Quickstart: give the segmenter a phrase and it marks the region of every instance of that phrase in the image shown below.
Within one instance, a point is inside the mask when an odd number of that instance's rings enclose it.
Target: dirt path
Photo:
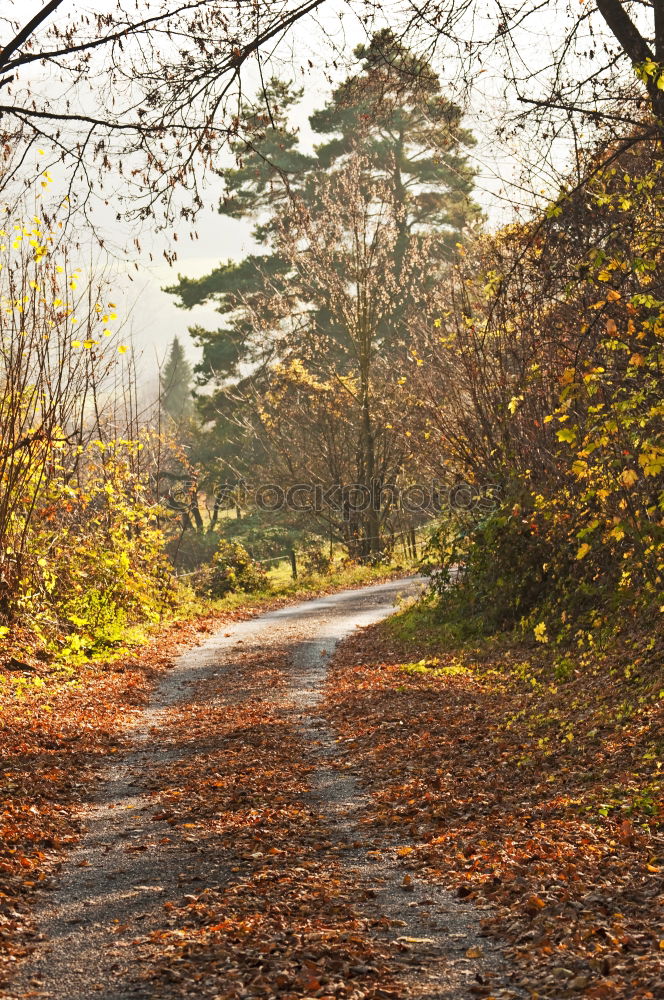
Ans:
[[[149,707],[127,737],[127,748],[109,763],[99,802],[84,816],[88,834],[67,862],[56,890],[44,894],[38,921],[41,939],[6,997],[55,997],[72,1000],[197,996],[222,998],[395,997],[457,998],[486,994],[499,963],[478,934],[481,912],[460,904],[441,888],[413,879],[399,859],[409,848],[403,837],[388,840],[364,824],[366,801],[336,737],[318,711],[330,656],[336,644],[357,627],[375,622],[391,611],[398,595],[418,591],[418,580],[394,582],[328,596],[232,626],[181,657],[157,687]]]

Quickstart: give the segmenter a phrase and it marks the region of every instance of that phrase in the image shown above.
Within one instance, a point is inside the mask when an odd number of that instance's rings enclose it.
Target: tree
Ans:
[[[381,423],[389,423],[386,412],[379,416],[378,366],[394,377],[397,365],[410,355],[408,326],[421,291],[446,267],[464,224],[479,215],[469,196],[472,174],[463,150],[473,139],[460,125],[460,110],[442,95],[439,82],[426,62],[416,59],[387,31],[357,50],[361,70],[334,93],[328,105],[312,117],[312,127],[327,139],[311,158],[300,153],[286,114],[295,96],[275,80],[270,87],[279,98],[249,150],[236,146],[239,168],[223,172],[230,191],[219,210],[256,218],[255,236],[268,251],[237,264],[229,262],[198,282],[183,279],[170,289],[185,308],[212,299],[227,323],[220,331],[191,330],[204,347],[199,379],[217,390],[203,401],[206,417],[233,411],[250,439],[256,432],[261,397],[273,383],[276,369],[296,361],[316,380],[347,379],[345,391],[355,399],[346,416],[356,419],[352,470],[344,468],[345,481],[379,492],[387,474],[398,475],[397,449],[388,448],[389,466],[378,468],[375,446]],[[386,511],[368,511],[360,530],[363,556],[380,549],[380,523]],[[325,444],[310,425],[310,443]],[[228,428],[223,420],[218,448]],[[263,435],[267,461],[271,442]],[[256,122],[253,105],[245,113]]]
[[[596,124],[615,135],[646,138],[655,132],[664,133],[664,93],[661,88],[664,69],[664,6],[661,0],[597,0],[577,6],[532,0],[508,8],[498,0],[491,4],[474,0],[436,0],[426,8],[426,17],[415,15],[411,28],[421,44],[442,41],[448,54],[455,44],[458,67],[467,87],[472,88],[489,63],[501,70],[506,96],[526,110],[515,115],[517,127],[525,125],[525,118],[534,116],[538,125],[536,154],[543,159],[548,139],[552,149],[567,125],[577,151],[583,144],[581,133]],[[531,44],[533,38],[547,38],[547,46]]]
[[[400,476],[406,450],[398,443],[389,417],[395,388],[405,365],[414,362],[405,341],[391,341],[385,333],[398,324],[402,331],[411,327],[423,300],[429,251],[426,241],[411,242],[402,256],[398,256],[403,206],[393,184],[379,178],[367,182],[367,160],[355,153],[337,172],[321,175],[309,200],[296,198],[280,216],[275,241],[281,256],[290,263],[287,299],[266,293],[266,312],[279,312],[272,299],[278,298],[284,317],[280,343],[284,362],[273,366],[255,386],[258,417],[268,453],[280,456],[284,484],[313,483],[339,488],[335,504],[318,511],[355,557],[372,558],[382,550],[381,530],[393,506],[392,490]]]
[[[156,0],[140,0],[129,15],[120,4],[100,12],[68,11],[66,0],[50,0],[28,21],[5,16],[3,23],[7,36],[0,51],[0,138],[2,142],[2,190],[30,188],[37,174],[56,168],[69,192],[71,203],[87,212],[94,200],[132,203],[132,210],[141,217],[159,214],[169,220],[181,212],[189,220],[203,203],[199,184],[223,147],[239,130],[234,103],[242,70],[269,43],[273,43],[324,1],[316,0],[228,4],[221,0]]]
[[[372,175],[389,179],[403,208],[399,249],[403,254],[409,237],[419,231],[439,234],[438,252],[449,258],[464,228],[478,212],[471,198],[475,172],[468,162],[466,151],[475,144],[474,135],[462,125],[461,108],[441,93],[440,80],[428,61],[405,46],[389,28],[373,34],[368,45],[360,45],[354,53],[360,62],[360,69],[335,89],[328,104],[311,117],[312,130],[327,139],[317,148],[318,163],[328,170],[352,153],[360,153],[366,160]]]
[[[161,405],[166,414],[177,424],[187,420],[193,415],[192,385],[193,375],[192,368],[185,355],[179,340],[176,335],[172,341],[168,357],[163,370],[160,374],[160,399]]]

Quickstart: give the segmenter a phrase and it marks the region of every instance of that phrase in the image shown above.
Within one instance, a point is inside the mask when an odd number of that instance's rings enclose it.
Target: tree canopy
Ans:
[[[267,398],[273,399],[274,380],[287,371],[291,388],[295,364],[308,388],[344,379],[345,418],[353,428],[342,479],[370,489],[400,475],[402,448],[386,447],[387,465],[376,466],[377,434],[389,421],[380,401],[388,390],[390,358],[409,357],[410,325],[424,293],[449,265],[464,230],[480,215],[471,198],[473,173],[466,154],[474,139],[461,123],[461,110],[443,94],[440,82],[428,63],[407,50],[390,31],[383,31],[357,50],[358,70],[334,91],[328,103],[311,117],[312,128],[323,140],[310,154],[302,151],[287,114],[298,96],[278,80],[270,82],[271,111],[258,116],[252,104],[244,112],[256,134],[250,143],[235,143],[238,166],[220,171],[228,187],[220,212],[255,220],[254,236],[267,252],[223,265],[197,282],[182,278],[169,289],[186,309],[205,301],[215,301],[226,325],[217,331],[191,330],[204,349],[198,381],[216,390],[202,400],[203,412],[227,433],[229,411],[246,421],[249,435],[274,430],[274,422],[265,420]],[[321,481],[333,479],[329,442],[315,421],[309,423],[310,458],[315,450],[327,457],[315,474]],[[281,450],[282,475],[302,475],[301,463]],[[379,547],[379,527],[364,528]],[[263,441],[266,456],[275,450],[275,439]],[[294,436],[281,430],[281,445]]]

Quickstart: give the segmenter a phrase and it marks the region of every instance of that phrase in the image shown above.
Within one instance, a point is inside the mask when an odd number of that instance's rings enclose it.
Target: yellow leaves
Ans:
[[[572,427],[562,428],[556,432],[556,436],[559,441],[571,444],[575,443],[577,435],[576,433],[576,429]]]
[[[627,488],[631,488],[638,480],[638,475],[635,470],[629,469],[624,469],[619,478],[622,485]]]
[[[524,399],[523,394],[518,396],[513,396],[510,400],[507,407],[510,413],[510,414],[514,415],[518,409],[519,405]]]
[[[634,64],[634,71],[638,79],[645,83],[650,79],[655,77],[659,70],[658,63],[654,61],[650,56],[644,62]],[[656,84],[659,86],[659,79]]]
[[[127,348],[125,345],[122,345],[118,346],[118,353],[120,354],[124,354],[127,352]]]
[[[82,342],[79,340],[76,340],[72,341],[72,347],[75,348],[79,348],[82,346]]]
[[[584,460],[578,459],[572,463],[572,471],[579,479],[586,478],[589,473],[588,463]]]
[[[664,468],[664,451],[658,448],[654,447],[653,448],[643,452],[639,455],[638,462],[646,476],[655,476],[660,474]]]
[[[542,622],[534,626],[533,633],[536,641],[544,644],[549,642],[549,638],[547,634],[547,628],[546,623]]]
[[[591,546],[587,543],[583,542],[578,549],[575,558],[578,560],[582,560],[591,550]]]

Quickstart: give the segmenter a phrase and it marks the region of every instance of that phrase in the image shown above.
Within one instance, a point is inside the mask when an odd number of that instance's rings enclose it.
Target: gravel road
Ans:
[[[456,902],[440,887],[415,882],[404,890],[404,870],[399,866],[398,843],[391,843],[368,859],[361,819],[367,803],[356,776],[340,766],[340,751],[334,734],[317,711],[323,692],[328,662],[336,644],[357,627],[374,623],[390,613],[400,597],[419,593],[424,583],[417,577],[339,593],[271,612],[252,620],[228,626],[179,658],[158,684],[149,705],[129,734],[131,747],[108,762],[97,803],[83,814],[86,832],[80,846],[67,857],[57,887],[44,895],[38,918],[39,937],[35,949],[5,997],[121,1000],[156,1000],[166,995],[142,980],[133,937],[139,924],[143,935],[158,934],[164,918],[164,904],[181,898],[194,884],[222,884],[229,876],[228,858],[202,857],[195,837],[173,836],[173,829],[155,812],[151,791],[156,781],[184,752],[194,753],[198,748],[173,745],[163,735],[171,715],[193,699],[218,698],[220,689],[230,702],[245,695],[230,683],[232,666],[238,651],[287,643],[292,650],[290,671],[274,696],[275,705],[295,718],[306,752],[313,759],[310,794],[329,821],[333,837],[343,844],[347,877],[363,889],[361,907],[384,918],[384,933],[419,983],[419,997],[459,998],[478,969],[496,965],[485,941],[478,941],[479,913]],[[466,958],[475,951],[484,957],[479,961]],[[210,983],[201,995],[215,995]],[[214,696],[205,686],[214,683]]]

